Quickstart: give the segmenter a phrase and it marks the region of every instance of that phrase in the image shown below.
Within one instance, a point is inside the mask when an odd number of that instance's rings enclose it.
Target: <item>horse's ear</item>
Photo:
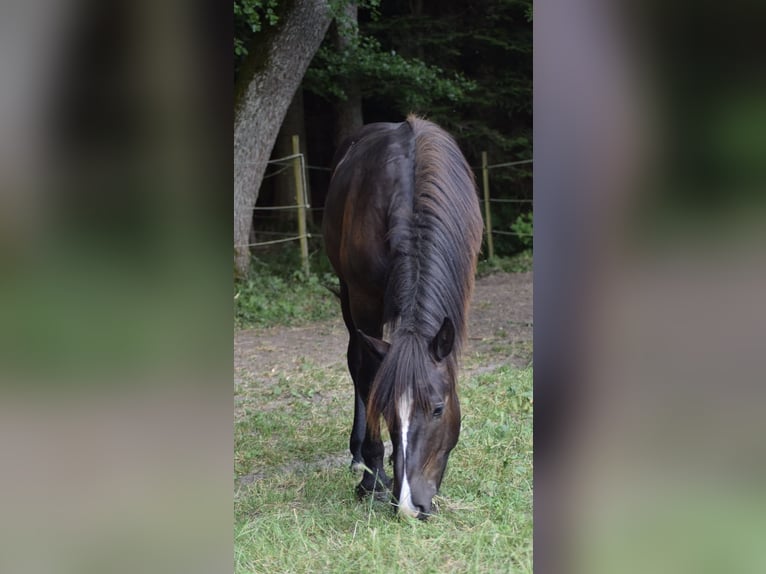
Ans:
[[[455,336],[455,331],[453,322],[446,316],[438,332],[431,343],[431,351],[434,357],[437,361],[441,361],[449,355],[453,349]]]
[[[360,330],[356,330],[367,347],[381,362],[390,348],[390,344],[382,340],[367,335]]]

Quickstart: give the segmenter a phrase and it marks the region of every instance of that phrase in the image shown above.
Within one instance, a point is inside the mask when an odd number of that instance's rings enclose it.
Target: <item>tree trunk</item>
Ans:
[[[361,90],[356,78],[351,77],[345,80],[342,85],[347,97],[346,101],[339,101],[334,105],[335,111],[335,121],[334,140],[336,148],[348,137],[362,127],[363,123]],[[345,26],[337,24],[333,27],[332,37],[336,49],[340,52],[345,52],[358,36],[358,9],[356,3],[351,3],[343,8],[347,21]]]
[[[235,97],[234,146],[234,235],[235,273],[240,277],[247,276],[250,260],[248,241],[252,224],[252,212],[267,163],[286,112],[312,58],[319,47],[331,21],[331,16],[327,0],[296,0],[290,4],[275,33],[263,35],[258,45],[251,47],[249,57],[242,67]]]

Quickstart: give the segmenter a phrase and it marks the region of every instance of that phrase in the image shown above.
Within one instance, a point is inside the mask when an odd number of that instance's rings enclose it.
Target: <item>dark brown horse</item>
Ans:
[[[384,449],[380,436],[380,416],[385,419],[392,439],[394,475],[393,492],[400,513],[425,519],[431,511],[432,500],[442,481],[449,454],[458,441],[461,417],[456,384],[458,358],[465,335],[468,308],[483,227],[473,174],[453,138],[435,124],[410,115],[404,123],[378,123],[365,126],[337,150],[324,216],[324,235],[327,254],[340,280],[340,296],[344,321],[349,331],[348,366],[355,385],[355,411],[350,446],[354,465],[367,467],[357,490],[358,496],[385,494],[391,483],[384,469]],[[390,342],[383,341],[384,329]]]

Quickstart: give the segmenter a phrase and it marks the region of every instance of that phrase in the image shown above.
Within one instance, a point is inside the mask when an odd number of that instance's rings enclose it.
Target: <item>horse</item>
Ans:
[[[441,484],[450,453],[459,440],[461,418],[457,387],[458,360],[465,340],[467,316],[483,229],[474,175],[454,139],[438,125],[410,114],[403,123],[369,123],[342,144],[333,158],[332,175],[324,210],[323,233],[326,253],[339,279],[342,315],[349,334],[347,360],[355,391],[354,415],[349,444],[353,467],[365,469],[355,491],[360,499],[370,495],[385,500],[391,493],[399,515],[426,519],[431,513],[432,501]],[[386,421],[393,447],[393,487],[384,467],[384,447],[380,435],[381,417]]]

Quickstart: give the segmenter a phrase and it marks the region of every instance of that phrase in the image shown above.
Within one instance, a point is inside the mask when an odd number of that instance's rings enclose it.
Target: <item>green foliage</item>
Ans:
[[[468,3],[457,0],[391,0],[381,4],[379,0],[360,1],[358,21],[346,12],[347,0],[329,0],[330,8],[335,17],[335,25],[347,41],[348,47],[340,51],[333,40],[333,34],[328,34],[304,77],[303,89],[330,103],[346,100],[348,87],[358,88],[362,96],[365,121],[397,121],[410,112],[418,113],[440,124],[454,135],[472,167],[480,164],[481,151],[487,151],[490,164],[532,158],[532,0],[474,0]],[[235,0],[235,63],[237,67],[246,51],[248,40],[278,24],[280,15],[289,4],[282,0]],[[532,199],[532,164],[490,170],[491,196],[495,199]],[[519,217],[528,207],[515,202],[492,204],[493,227],[502,230],[527,230],[527,222]],[[498,234],[494,239],[495,254],[511,255],[532,247],[531,237]],[[312,112],[310,131],[325,133],[332,128],[332,114],[322,109],[322,101],[312,97],[319,109]],[[324,191],[320,186],[314,189],[319,205]],[[329,159],[319,160],[325,166]]]
[[[520,214],[515,221],[510,227],[513,232],[516,233],[525,248],[532,248],[533,244],[533,216],[531,212]]]
[[[235,0],[233,8],[234,12],[234,53],[236,66],[248,53],[247,45],[265,26],[274,27],[279,21],[278,11],[279,0]]]
[[[533,263],[533,257],[532,250],[528,250],[511,256],[497,256],[493,259],[480,260],[477,267],[477,276],[483,276],[498,272],[517,273],[523,273],[532,271]]]
[[[244,327],[280,325],[296,325],[312,321],[328,319],[337,316],[340,312],[338,301],[328,288],[337,290],[338,286],[337,276],[325,271],[314,272],[307,277],[302,272],[297,250],[293,249],[286,249],[264,259],[253,258],[250,275],[246,280],[234,282],[235,323],[239,327]],[[321,268],[316,254],[315,260],[311,262],[311,268],[315,270]]]
[[[396,1],[386,5],[388,10],[380,20],[366,24],[366,31],[379,40],[383,46],[407,57],[417,57],[442,70],[448,78],[453,73],[460,73],[478,87],[453,104],[435,106],[428,110],[429,117],[454,132],[470,160],[475,161],[482,149],[488,151],[490,156],[511,159],[525,159],[531,157],[532,73],[532,0],[478,0],[470,2],[424,0],[417,11],[410,2]],[[514,175],[509,170],[500,176]]]
[[[234,0],[233,12],[234,20],[234,48],[235,68],[249,52],[247,46],[255,36],[266,28],[274,27],[280,22],[280,10],[287,6],[286,2],[278,0]],[[330,9],[339,25],[345,27],[357,24],[349,21],[343,10],[350,0],[329,0]],[[373,16],[377,14],[381,0],[363,0],[357,4],[362,8],[370,10]]]
[[[347,5],[356,4],[357,8],[368,12],[372,20],[376,21],[380,15],[380,0],[329,0],[330,10],[336,24],[344,35],[348,36],[357,34],[359,26],[358,19],[350,18],[345,9]]]
[[[476,83],[467,79],[459,72],[446,72],[437,66],[430,65],[416,58],[405,58],[394,50],[384,50],[379,40],[371,36],[354,37],[348,49],[340,52],[326,41],[316,55],[305,77],[305,88],[327,99],[346,100],[346,95],[343,88],[345,80],[350,77],[355,79],[365,97],[384,97],[393,104],[402,115],[417,110],[427,111],[436,101],[459,102],[470,92],[476,88]]]
[[[490,169],[489,176],[490,194],[492,199],[508,199],[525,201],[504,201],[491,203],[492,228],[506,233],[493,235],[495,255],[511,255],[532,248],[532,238],[525,235],[532,232],[530,219],[527,226],[524,219],[531,208],[532,191],[531,187],[532,177],[532,162]],[[501,155],[496,150],[495,155],[489,155],[489,163],[500,162],[510,157]],[[488,147],[492,147],[491,140],[486,140]],[[481,173],[477,171],[477,177],[481,177]]]
[[[416,3],[392,0],[377,8],[372,16],[360,9],[357,35],[348,35],[352,40],[348,48],[340,51],[328,35],[304,78],[304,88],[331,102],[346,99],[346,87],[353,83],[362,93],[365,119],[369,121],[392,121],[411,112],[419,113],[440,124],[455,136],[471,165],[478,165],[482,151],[487,151],[491,164],[532,158],[532,0],[477,0],[467,3],[456,0],[426,0]],[[532,195],[532,168],[530,163],[490,171],[491,193],[494,199],[530,199]],[[516,221],[522,211],[518,203],[497,203],[492,206],[493,227],[507,231],[525,223]],[[509,255],[531,248],[531,238],[506,235],[495,237],[495,253]]]
[[[235,572],[381,572],[532,572],[532,368],[518,370],[505,366],[480,376],[466,376],[461,382],[461,407],[463,418],[460,441],[453,452],[440,493],[433,502],[438,512],[426,522],[398,520],[389,504],[369,499],[358,503],[352,493],[358,477],[348,471],[347,437],[353,414],[353,391],[342,360],[328,369],[308,364],[284,374],[289,383],[281,386],[277,397],[267,385],[252,385],[255,395],[247,400],[253,407],[235,426],[235,473],[252,473],[253,483],[242,487],[235,497]]]

